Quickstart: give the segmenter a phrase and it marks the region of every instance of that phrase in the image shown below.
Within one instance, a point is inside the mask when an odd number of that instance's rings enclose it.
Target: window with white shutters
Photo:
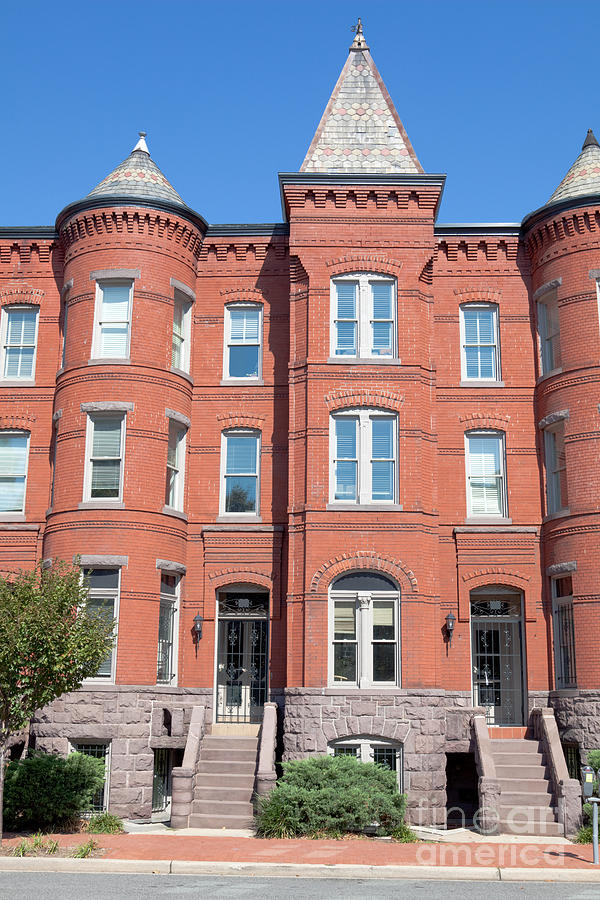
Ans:
[[[88,416],[87,451],[84,500],[88,501],[99,500],[121,500],[122,490],[123,455],[125,428],[125,415],[95,414]]]
[[[489,304],[483,305],[468,304],[461,307],[460,312],[461,344],[461,359],[462,379],[472,381],[500,381],[500,370],[498,328],[498,309],[496,305]]]
[[[330,495],[332,503],[368,504],[373,503],[395,503],[397,491],[397,439],[396,416],[375,410],[349,410],[332,415],[330,429],[331,464]]]
[[[229,431],[222,434],[221,477],[221,514],[257,515],[259,511],[259,481],[260,433],[253,431]]]
[[[115,281],[101,281],[97,285],[96,310],[96,324],[95,328],[93,356],[100,358],[111,358],[120,359],[129,357],[131,307],[133,288],[133,281]]]
[[[0,328],[2,347],[2,378],[10,380],[34,380],[38,319],[38,309],[30,307],[11,307],[2,309],[2,319]]]
[[[0,431],[0,513],[24,513],[25,507],[25,495],[27,474],[29,439],[29,433],[24,431]]]
[[[396,354],[395,327],[396,285],[393,279],[366,273],[353,273],[333,279],[331,285],[331,356],[336,357],[380,357],[393,358]]]
[[[466,435],[467,495],[468,516],[472,517],[487,516],[506,516],[506,502],[504,434],[500,432],[470,432]]]
[[[238,304],[225,307],[225,332],[224,379],[247,380],[253,380],[260,379],[262,372],[262,308],[255,304]]]
[[[568,508],[567,479],[564,432],[565,428],[564,421],[560,421],[544,431],[544,439],[546,482],[547,514],[553,514]]]

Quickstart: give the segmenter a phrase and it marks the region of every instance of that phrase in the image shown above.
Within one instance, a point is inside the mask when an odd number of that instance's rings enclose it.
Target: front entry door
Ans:
[[[220,600],[217,661],[217,722],[253,723],[261,721],[266,698],[267,678],[267,624],[268,598],[258,595],[244,595],[229,593]],[[249,618],[262,613],[263,617]]]
[[[501,597],[497,599],[479,599],[471,604],[471,619],[473,674],[473,704],[486,708],[486,718],[489,725],[524,725],[523,668],[522,635],[520,609],[520,598]]]

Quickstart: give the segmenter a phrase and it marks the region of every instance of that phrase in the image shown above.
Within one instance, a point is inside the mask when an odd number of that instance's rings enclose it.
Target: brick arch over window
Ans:
[[[501,431],[506,431],[510,421],[510,416],[502,414],[498,412],[472,412],[459,416],[459,421],[463,424],[465,431],[484,429],[491,429]]]
[[[346,408],[366,407],[373,408],[384,408],[398,412],[404,399],[403,395],[387,390],[373,388],[364,390],[346,389],[331,391],[325,397],[325,401],[330,412]]]
[[[386,741],[393,741],[404,744],[410,731],[410,724],[389,719],[384,722],[381,730],[376,733],[372,732],[372,716],[357,715],[347,717],[341,716],[336,719],[327,722],[328,728],[326,736],[330,746],[345,739],[360,737]]]
[[[256,430],[262,430],[265,418],[257,415],[250,415],[240,412],[234,412],[216,416],[222,430],[234,428],[248,428]]]
[[[459,606],[459,621],[464,622],[470,621],[470,595],[473,590],[494,585],[513,588],[523,593],[525,598],[524,609],[526,618],[529,622],[531,611],[535,616],[535,611],[529,609],[534,595],[533,587],[527,591],[531,579],[529,575],[500,567],[484,567],[462,574],[460,582],[458,602]]]
[[[0,415],[0,430],[18,430],[31,431],[31,426],[36,420],[36,416],[32,415]]]
[[[413,572],[400,561],[377,553],[373,551],[359,551],[354,554],[341,554],[331,559],[322,565],[313,576],[310,589],[311,593],[325,593],[334,579],[340,575],[350,571],[371,570],[392,576],[401,587],[412,593],[418,591],[417,579]]]
[[[330,277],[357,272],[370,272],[389,275],[398,278],[403,264],[380,253],[356,253],[326,261]]]
[[[225,304],[249,302],[263,304],[265,303],[265,296],[260,290],[253,288],[237,287],[223,289],[219,292],[223,298]]]
[[[43,291],[25,286],[15,286],[6,288],[0,291],[0,306],[20,305],[35,306],[40,306],[43,298],[45,295]]]
[[[216,590],[229,586],[244,584],[251,584],[259,587],[263,587],[271,593],[273,589],[273,578],[263,573],[250,570],[241,570],[238,568],[229,568],[217,571],[209,575],[209,579],[212,587]]]
[[[502,296],[502,292],[497,290],[488,289],[476,287],[455,288],[454,293],[457,297],[460,304],[469,303],[488,303],[499,304]]]

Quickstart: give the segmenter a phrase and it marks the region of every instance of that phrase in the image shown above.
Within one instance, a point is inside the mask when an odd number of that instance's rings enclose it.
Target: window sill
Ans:
[[[101,358],[90,358],[87,362],[87,366],[104,365],[130,365],[132,360],[128,357],[120,358],[103,357]]]
[[[0,387],[30,387],[35,386],[35,378],[25,378],[21,379],[0,379]]]
[[[171,373],[183,378],[189,382],[193,387],[194,381],[188,372],[172,366],[170,368]]]
[[[125,509],[125,504],[121,501],[115,501],[106,499],[108,500],[93,500],[80,502],[78,505],[78,509]]]
[[[551,513],[543,517],[542,522],[544,523],[572,515],[569,508],[565,508],[552,513]]]
[[[466,525],[512,525],[512,518],[509,518],[500,516],[496,517],[490,516],[483,516],[479,517],[467,517],[462,523]]]
[[[546,380],[552,377],[563,373],[563,367],[558,367],[548,372],[543,374],[535,380],[537,385]]]
[[[390,503],[348,504],[340,503],[331,503],[326,505],[326,511],[333,511],[373,512],[390,511],[402,511],[404,507],[400,504]]]
[[[256,385],[260,386],[264,385],[264,380],[261,378],[241,378],[237,379],[231,378],[227,379],[225,378],[220,381],[220,386],[247,386]]]
[[[181,519],[187,522],[189,517],[182,511],[176,509],[166,505],[162,509],[162,514],[170,515]]]
[[[262,517],[257,515],[251,514],[245,515],[232,513],[218,516],[216,519],[216,523],[237,523],[242,524],[247,523],[254,524],[258,524],[262,523]]]
[[[505,387],[505,381],[487,380],[465,379],[467,380],[461,380],[459,386],[462,387],[487,388],[501,388]]]
[[[361,357],[341,356],[327,357],[327,364],[348,365],[369,365],[374,366],[385,365],[400,366],[401,362],[400,358],[390,357]]]
[[[0,522],[25,522],[26,518],[24,513],[14,512],[4,512],[0,514]]]

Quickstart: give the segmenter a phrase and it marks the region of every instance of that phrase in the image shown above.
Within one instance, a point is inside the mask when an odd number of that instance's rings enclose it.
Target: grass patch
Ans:
[[[91,838],[89,840],[75,848],[72,854],[72,858],[87,858],[91,856],[95,850],[101,849],[100,848],[99,844]]]

